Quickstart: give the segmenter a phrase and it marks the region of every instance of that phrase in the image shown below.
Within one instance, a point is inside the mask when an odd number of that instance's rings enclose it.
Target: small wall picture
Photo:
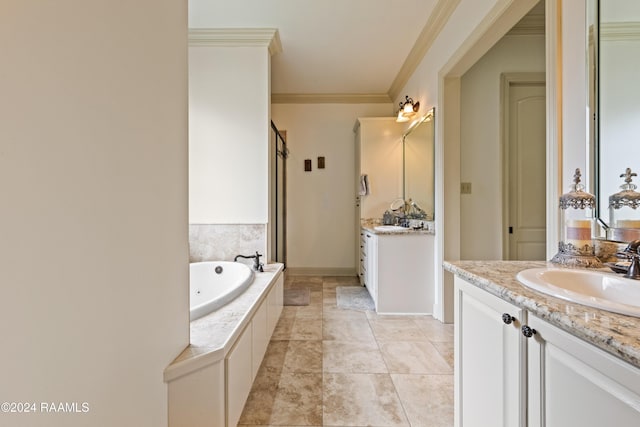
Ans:
[[[312,163],[311,159],[305,159],[304,162],[304,171],[308,172],[312,171]]]
[[[317,165],[318,169],[324,169],[325,167],[325,157],[323,156],[319,156],[317,159]]]

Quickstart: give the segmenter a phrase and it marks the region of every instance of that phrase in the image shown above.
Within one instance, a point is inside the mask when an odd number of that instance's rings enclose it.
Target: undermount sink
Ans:
[[[378,225],[380,226],[375,226],[374,229],[378,231],[406,231],[410,229],[401,226],[391,225]]]
[[[640,281],[624,278],[608,272],[572,269],[552,268],[535,268],[522,271],[516,275],[517,280],[526,286],[543,293],[566,300],[585,305],[621,314],[640,317]]]

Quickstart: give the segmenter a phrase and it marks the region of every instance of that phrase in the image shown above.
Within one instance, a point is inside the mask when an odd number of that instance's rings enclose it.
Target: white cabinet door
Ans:
[[[365,282],[368,290],[374,302],[376,310],[378,306],[378,260],[377,251],[378,237],[374,234],[370,232],[365,232],[366,258],[366,265]]]
[[[252,382],[256,376],[266,351],[271,335],[268,329],[268,310],[269,298],[268,297],[262,302],[252,318]]]
[[[366,242],[367,244],[366,232],[364,229],[360,229],[360,238],[358,243],[359,247],[358,255],[359,265],[359,276],[360,284],[367,287],[367,256],[368,258]]]
[[[528,418],[528,427],[565,427],[569,426],[592,427],[612,426],[621,427],[640,427],[640,369],[633,366],[563,331],[530,314],[528,325],[537,332],[528,341],[528,393],[529,397]]]
[[[234,347],[228,355],[225,361],[226,363],[227,419],[227,427],[236,426],[239,420],[248,396],[252,386],[252,326],[250,323],[243,332],[236,342]]]
[[[525,365],[525,340],[518,329],[526,315],[525,311],[502,300],[456,277],[455,282],[455,306],[456,310],[455,333],[455,425],[459,427],[512,427],[524,425],[525,418],[524,401],[526,394],[524,379]]]
[[[267,335],[269,341],[271,338],[282,312],[283,304],[283,274],[280,274],[275,285],[271,289],[267,297]]]

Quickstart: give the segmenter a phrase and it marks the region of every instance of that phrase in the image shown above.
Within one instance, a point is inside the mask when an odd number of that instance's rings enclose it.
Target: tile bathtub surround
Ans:
[[[357,286],[357,277],[341,277],[292,276],[285,274],[285,288],[310,288],[310,306],[285,306],[240,420],[240,426],[413,426],[436,427],[453,425],[453,325],[445,325],[429,316],[380,316],[373,312],[339,309],[336,304],[336,286]]]
[[[250,255],[258,251],[264,255],[266,248],[266,225],[262,224],[189,224],[189,233],[190,262],[213,261],[232,261],[237,254]]]
[[[536,316],[630,363],[640,368],[640,318],[613,313],[566,301],[539,293],[522,285],[516,278],[516,274],[520,271],[531,268],[551,267],[558,268],[555,264],[539,261],[453,261],[444,263],[444,268],[480,288],[530,312]]]

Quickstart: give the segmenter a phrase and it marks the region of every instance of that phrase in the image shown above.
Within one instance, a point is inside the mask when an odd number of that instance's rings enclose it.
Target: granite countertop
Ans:
[[[361,220],[361,227],[371,233],[378,235],[399,235],[422,234],[428,234],[435,235],[435,225],[433,221],[423,221],[425,225],[423,226],[426,228],[418,229],[408,228],[392,230],[378,230],[374,228],[377,226],[383,225],[380,220]]]
[[[278,263],[264,265],[264,272],[256,272],[252,284],[241,294],[228,304],[213,312],[190,322],[190,343],[183,351],[164,371],[164,378],[166,382],[223,359],[231,348],[242,331],[251,319],[260,302],[264,299],[283,269],[283,264]]]
[[[521,284],[516,278],[517,273],[528,268],[553,267],[558,268],[557,265],[545,262],[515,261],[444,261],[444,268],[480,288],[530,312],[540,318],[640,368],[640,318],[618,314],[566,301],[537,292]]]

